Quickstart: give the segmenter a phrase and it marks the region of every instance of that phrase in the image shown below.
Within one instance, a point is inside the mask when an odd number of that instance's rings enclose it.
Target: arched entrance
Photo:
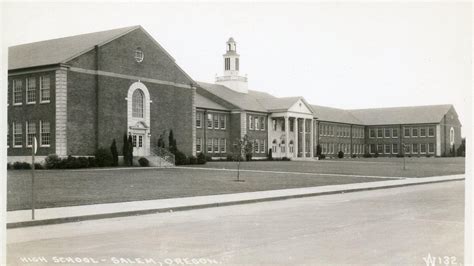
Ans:
[[[148,90],[144,84],[139,81],[132,84],[129,89],[127,97],[127,124],[128,134],[132,136],[133,146],[133,152],[134,156],[146,156],[150,154],[150,138],[151,134],[150,127],[150,96]]]

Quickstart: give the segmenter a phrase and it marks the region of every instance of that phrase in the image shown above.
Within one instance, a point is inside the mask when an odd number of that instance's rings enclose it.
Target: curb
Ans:
[[[246,200],[238,200],[219,203],[220,202],[195,205],[171,207],[121,212],[109,213],[78,216],[39,220],[35,220],[19,222],[7,223],[5,228],[9,229],[43,225],[49,225],[74,222],[122,217],[144,215],[157,213],[161,213],[199,209],[218,207],[237,205],[264,202],[282,200],[299,198],[319,196],[344,193],[348,193],[384,189],[403,187],[410,186],[427,184],[448,182],[457,181],[464,181],[465,177],[461,178],[456,178],[445,180],[440,180],[401,184],[389,185],[384,186],[347,189],[333,191],[309,193],[279,196]]]

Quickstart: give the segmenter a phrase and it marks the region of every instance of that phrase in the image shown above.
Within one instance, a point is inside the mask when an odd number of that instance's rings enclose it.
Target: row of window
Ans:
[[[223,114],[212,114],[208,113],[207,116],[207,128],[210,129],[220,129],[225,130],[226,128],[227,115]],[[203,113],[198,112],[197,114],[196,112],[196,127],[198,128],[202,128],[203,118]]]
[[[255,116],[249,115],[248,117],[248,121],[249,127],[248,125],[249,130],[265,130],[266,126],[265,127],[266,122],[266,118],[261,116]]]
[[[322,143],[321,146],[322,154],[335,154],[339,152],[340,151],[344,152],[344,154],[350,154],[351,152],[351,144],[343,143]],[[352,144],[352,154],[364,154],[365,152],[365,148],[364,144]]]
[[[226,146],[227,140],[224,138],[208,138],[207,141],[207,152],[210,153],[226,153]],[[203,139],[201,138],[197,138],[196,141],[196,152],[198,152],[199,153],[203,151],[203,142],[202,144]]]
[[[34,104],[38,102],[38,98],[40,103],[46,103],[50,101],[50,80],[49,76],[40,76],[38,80],[39,92],[39,97],[37,97],[38,90],[37,89],[37,77],[29,77],[25,79],[14,79],[12,85],[13,96],[12,100],[14,105],[23,105],[23,92],[25,86],[26,90],[26,104]],[[8,102],[10,98],[10,90],[8,90]]]
[[[404,136],[405,138],[414,137],[434,137],[435,133],[434,132],[434,127],[427,127],[429,128],[421,127],[417,127],[413,128],[405,127],[404,130]],[[372,138],[398,138],[399,136],[399,132],[398,128],[370,128],[369,131],[369,137]]]
[[[282,140],[280,145],[278,145],[277,141],[275,138],[272,142],[272,153],[277,153],[278,151],[278,147],[280,147],[280,151],[281,153],[285,153],[286,151],[286,144],[285,140]],[[289,150],[287,151],[290,153],[294,153],[294,144],[293,140],[290,140],[288,146]]]
[[[435,144],[433,143],[414,143],[412,144],[406,144],[405,147],[405,153],[408,154],[417,154],[419,153],[424,154],[429,153],[434,154],[435,152]],[[373,154],[377,152],[377,153],[382,154],[396,154],[400,153],[399,145],[397,144],[370,144],[369,148],[369,152]]]
[[[319,127],[320,136],[330,136],[335,137],[333,136],[342,137],[347,137],[347,138],[351,136],[351,128],[346,126],[339,126],[320,124]],[[360,128],[359,127],[355,128],[352,128],[352,138],[364,138],[364,128]]]
[[[26,143],[26,147],[32,147],[34,137],[36,137],[39,132],[39,146],[44,147],[49,147],[51,142],[51,135],[50,122],[40,120],[38,123],[39,125],[37,126],[37,122],[33,121],[29,121],[25,122],[25,133],[24,135],[22,123],[13,122],[11,127],[12,133],[13,138],[11,143],[14,148],[22,148]],[[10,124],[7,131],[7,144],[10,148]]]

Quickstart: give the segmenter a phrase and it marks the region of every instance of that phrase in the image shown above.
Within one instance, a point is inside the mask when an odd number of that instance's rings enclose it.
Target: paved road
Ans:
[[[19,265],[28,260],[48,261],[40,264],[70,264],[74,262],[111,264],[117,262],[122,264],[139,263],[184,265],[188,263],[211,265],[217,263],[224,265],[239,264],[293,265],[298,264],[361,264],[424,265],[423,257],[434,258],[448,256],[457,263],[463,262],[464,181],[443,183],[298,199],[171,213],[121,218],[7,230],[8,265]]]

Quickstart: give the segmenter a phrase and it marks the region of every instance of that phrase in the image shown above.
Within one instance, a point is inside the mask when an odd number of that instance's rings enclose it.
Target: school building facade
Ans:
[[[34,136],[38,139],[38,157],[44,157],[50,154],[79,156],[92,155],[100,147],[109,148],[114,138],[120,151],[124,134],[133,136],[134,156],[154,156],[154,150],[160,137],[166,140],[172,130],[179,149],[189,156],[203,153],[212,157],[225,157],[233,151],[236,141],[247,135],[253,144],[253,159],[266,158],[271,150],[273,158],[287,157],[292,159],[315,158],[318,144],[326,156],[333,156],[342,150],[347,156],[377,153],[381,156],[395,156],[404,146],[408,154],[416,156],[432,155],[440,156],[461,145],[461,125],[453,105],[420,106],[355,110],[345,110],[309,104],[303,97],[276,97],[267,93],[248,89],[248,78],[239,75],[240,56],[237,52],[237,43],[231,37],[226,44],[226,52],[223,56],[223,74],[212,83],[196,82],[180,68],[170,54],[140,26],[129,27],[9,47],[8,78],[8,161],[28,161]]]

